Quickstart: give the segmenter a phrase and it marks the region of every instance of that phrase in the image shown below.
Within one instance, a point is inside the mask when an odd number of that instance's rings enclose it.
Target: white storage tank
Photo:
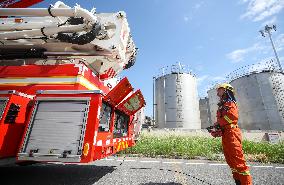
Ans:
[[[161,76],[155,78],[155,117],[156,125],[160,128],[176,128],[197,129],[201,129],[201,125],[199,107],[199,103],[197,89],[197,84],[196,77],[184,69],[181,64],[177,64],[172,66],[170,72],[166,72]]]
[[[208,112],[210,113],[209,117],[210,116],[211,125],[213,125],[217,120],[216,115],[218,107],[217,105],[219,102],[219,97],[217,96],[217,92],[215,87],[210,88],[207,92],[208,96],[209,111]]]
[[[252,130],[284,130],[283,104],[284,102],[284,75],[275,68],[267,69],[268,64],[264,69],[258,69],[254,67],[248,67],[249,72],[244,75],[241,75],[236,78],[233,76],[231,79],[231,85],[235,87],[236,91],[236,98],[238,102],[239,108],[239,121],[240,127],[245,129]]]
[[[239,124],[240,128],[248,130],[284,130],[284,75],[279,69],[274,59],[269,61],[243,67],[234,71],[227,76],[228,82],[235,88],[236,92],[236,96],[237,102],[239,109]],[[216,111],[217,107],[216,102],[216,89],[212,89],[208,91],[209,104],[211,114],[215,113],[214,115],[210,115],[214,124],[213,118],[216,116]]]
[[[204,129],[210,126],[212,121],[211,120],[211,115],[209,107],[209,101],[208,97],[204,97],[206,98],[200,98],[199,103],[200,116],[201,122],[201,128]]]

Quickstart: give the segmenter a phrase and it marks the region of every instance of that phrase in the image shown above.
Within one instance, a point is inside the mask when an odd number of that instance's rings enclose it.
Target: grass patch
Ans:
[[[215,138],[192,136],[169,134],[160,135],[158,136],[144,133],[138,142],[135,146],[124,151],[120,152],[120,154],[127,154],[129,155],[134,154],[147,157],[156,157],[179,158],[190,159],[203,158],[211,160],[222,160],[222,146],[220,138]],[[284,163],[284,142],[276,144],[271,144],[267,142],[261,142],[243,141],[243,146],[244,152],[248,161],[268,162],[279,163]]]
[[[243,140],[243,149],[249,161],[258,161],[268,163],[266,162],[280,163],[284,164],[284,141],[281,142],[277,144],[271,144],[267,142],[254,142],[245,140],[244,142]]]

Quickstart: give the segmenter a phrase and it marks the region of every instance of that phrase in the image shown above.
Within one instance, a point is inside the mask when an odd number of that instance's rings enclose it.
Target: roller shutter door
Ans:
[[[81,154],[83,140],[86,126],[86,122],[88,110],[88,101],[39,101],[36,108],[34,112],[33,118],[30,124],[29,129],[29,133],[27,133],[26,138],[24,150],[21,152],[25,153],[29,153],[33,150],[36,157],[50,156],[61,158],[59,157],[63,157],[63,153],[67,152],[69,156],[80,156]]]

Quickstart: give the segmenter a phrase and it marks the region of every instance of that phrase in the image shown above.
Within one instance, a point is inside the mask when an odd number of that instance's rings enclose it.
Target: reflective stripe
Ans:
[[[238,128],[238,126],[234,124],[230,124],[231,128]]]
[[[250,175],[250,171],[246,171],[242,172],[238,172],[239,174],[244,175]]]
[[[237,172],[239,172],[235,169],[231,168],[232,173]]]
[[[231,124],[233,121],[226,115],[225,114],[224,118],[227,122]]]
[[[22,86],[38,84],[43,85],[48,84],[48,85],[67,84],[79,84],[91,90],[97,90],[99,89],[96,85],[92,83],[84,77],[80,75],[76,76],[71,76],[51,77],[28,77],[8,78],[1,78],[0,80],[1,86],[4,85],[9,85]]]
[[[121,143],[119,143],[117,149],[117,151],[119,151],[121,147]]]
[[[248,170],[243,172],[239,172],[238,170],[231,168],[232,173],[237,173],[243,175],[250,175],[250,171],[248,171]]]

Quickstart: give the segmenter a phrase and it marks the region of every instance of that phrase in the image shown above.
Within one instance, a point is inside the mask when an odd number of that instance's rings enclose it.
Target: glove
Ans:
[[[219,124],[220,123],[214,123],[214,125],[207,128],[208,132],[215,138],[217,137],[221,137],[222,135],[222,130]]]
[[[222,135],[222,131],[220,130],[215,130],[217,131],[213,131],[210,133],[215,139],[217,137],[221,137]]]
[[[213,131],[214,127],[215,126],[210,126],[206,128],[209,133],[211,133]]]

